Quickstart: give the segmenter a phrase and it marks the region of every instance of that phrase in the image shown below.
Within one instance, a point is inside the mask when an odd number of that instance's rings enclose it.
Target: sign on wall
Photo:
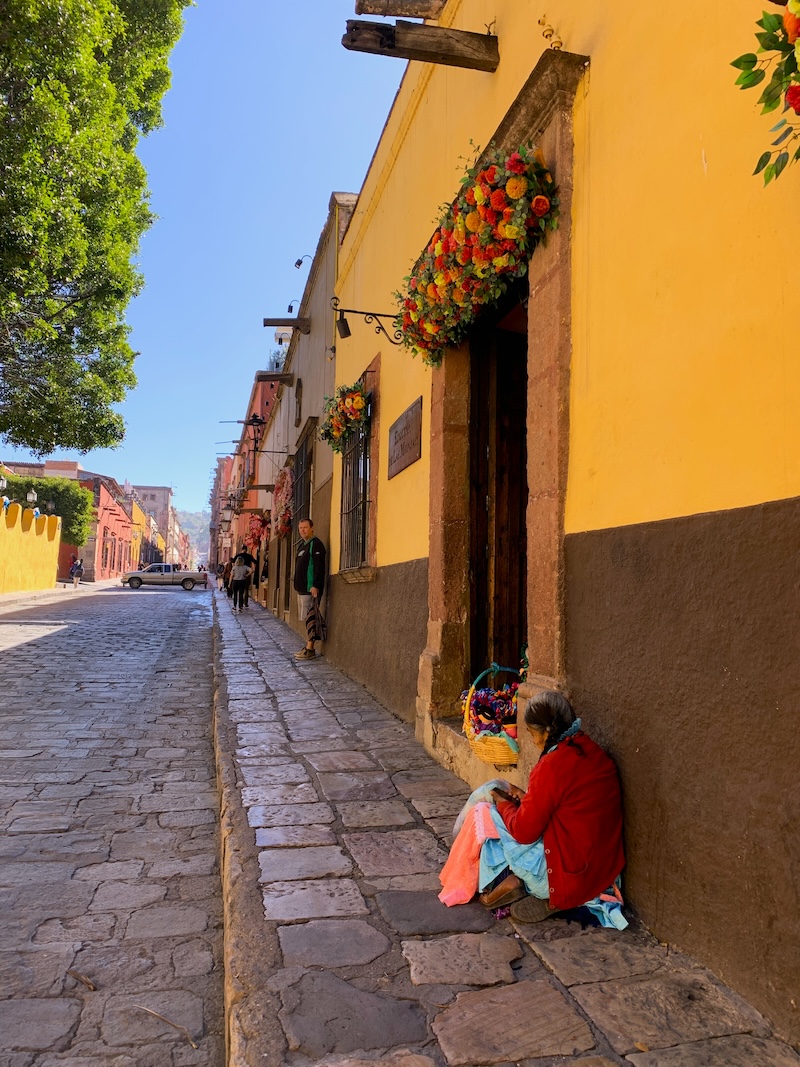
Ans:
[[[390,479],[421,458],[422,442],[422,397],[420,396],[392,425],[389,430],[388,467],[388,478]]]

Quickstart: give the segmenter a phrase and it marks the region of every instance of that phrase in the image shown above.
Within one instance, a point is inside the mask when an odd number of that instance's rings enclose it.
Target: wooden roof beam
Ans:
[[[397,16],[403,18],[422,18],[432,20],[437,20],[445,5],[446,0],[357,0],[355,10],[356,15],[370,15]]]
[[[436,26],[399,21],[395,25],[363,21],[348,20],[342,45],[349,50],[437,64],[494,72],[499,64],[498,38],[492,35]]]

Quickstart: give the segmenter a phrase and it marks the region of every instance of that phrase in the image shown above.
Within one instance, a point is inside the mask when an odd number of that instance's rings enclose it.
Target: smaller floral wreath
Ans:
[[[761,114],[765,115],[775,111],[782,103],[784,115],[769,132],[775,135],[771,148],[760,156],[753,174],[763,173],[765,185],[778,178],[787,165],[800,159],[800,147],[795,144],[800,138],[800,74],[800,0],[773,0],[777,5],[787,7],[782,16],[765,12],[756,24],[761,29],[755,34],[759,45],[758,53],[745,53],[730,64],[740,71],[735,83],[742,89],[754,88],[765,80],[770,67],[774,63],[769,80],[758,101],[762,106]]]
[[[270,538],[270,519],[265,515],[258,515],[254,514],[249,517],[248,532],[245,538],[245,545],[257,552],[263,540],[268,542]]]
[[[394,294],[400,308],[395,324],[403,336],[403,344],[432,366],[439,366],[445,349],[460,342],[482,307],[495,304],[506,290],[508,281],[525,276],[530,255],[549,230],[556,229],[559,204],[556,187],[539,151],[523,146],[511,154],[492,150],[466,171],[459,196],[445,210],[426,250],[417,261],[403,291]]]
[[[319,438],[328,443],[334,452],[342,453],[356,431],[367,424],[369,419],[367,397],[367,393],[362,382],[358,382],[351,386],[341,386],[336,389],[334,397],[324,397],[324,420],[319,430]]]
[[[278,538],[284,538],[292,532],[293,504],[293,475],[290,468],[285,467],[278,474],[273,492],[273,506],[275,518],[275,533]]]

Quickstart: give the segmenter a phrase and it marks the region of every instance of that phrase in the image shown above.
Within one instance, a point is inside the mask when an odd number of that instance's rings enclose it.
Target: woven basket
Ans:
[[[501,673],[509,673],[519,677],[519,671],[492,663],[488,669],[480,674],[471,685],[463,704],[463,730],[472,750],[481,761],[498,766],[516,765],[519,752],[518,742],[504,731],[499,734],[477,734],[473,731],[470,719],[470,708],[473,695],[479,684],[486,676]],[[516,707],[516,693],[512,702]]]

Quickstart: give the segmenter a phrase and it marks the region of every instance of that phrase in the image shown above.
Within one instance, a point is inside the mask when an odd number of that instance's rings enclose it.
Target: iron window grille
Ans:
[[[359,567],[367,563],[369,519],[370,453],[370,434],[369,429],[372,410],[372,394],[367,397],[366,418],[352,436],[343,453],[341,527],[341,566],[343,570]]]

